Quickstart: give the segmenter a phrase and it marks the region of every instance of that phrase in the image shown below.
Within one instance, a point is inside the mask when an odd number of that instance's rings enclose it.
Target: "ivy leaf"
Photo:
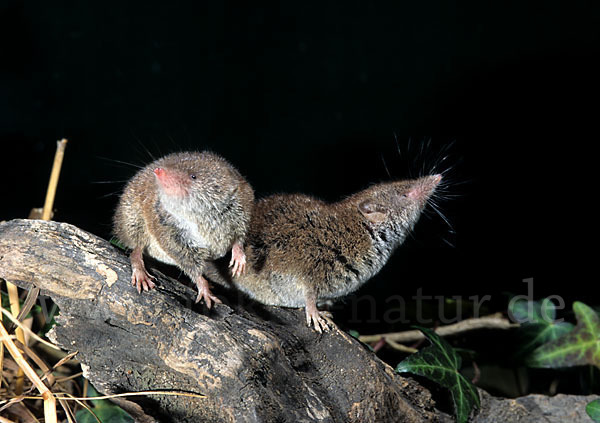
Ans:
[[[556,308],[553,302],[547,298],[541,301],[528,301],[524,299],[521,300],[511,301],[509,305],[509,311],[514,320],[520,323],[539,323],[541,324],[554,321],[556,314]]]
[[[443,339],[430,329],[417,327],[429,340],[431,345],[411,355],[398,364],[396,368],[396,372],[410,372],[427,378],[450,390],[454,405],[456,415],[458,423],[466,423],[472,411],[481,405],[477,388],[466,379],[459,371],[461,364],[461,358],[447,341]]]
[[[552,301],[547,298],[542,301],[533,301],[521,300],[509,303],[509,313],[513,319],[521,323],[520,331],[524,339],[526,340],[520,351],[521,354],[528,353],[536,347],[543,344],[554,340],[571,331],[575,327],[572,323],[561,321],[559,322],[555,321],[556,315],[556,307]]]
[[[554,340],[544,344],[534,350],[527,361],[527,364],[531,367],[539,367],[550,368],[569,367],[581,365],[593,365],[600,368],[600,318],[593,309],[581,302],[576,302],[572,305],[577,320],[577,324],[574,329]]]
[[[596,422],[600,422],[600,399],[597,399],[587,404],[586,409],[587,414]]]

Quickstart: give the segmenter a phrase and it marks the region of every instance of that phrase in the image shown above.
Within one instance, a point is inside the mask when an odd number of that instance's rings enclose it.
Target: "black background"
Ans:
[[[1,220],[28,216],[30,208],[42,206],[57,139],[69,138],[55,205],[56,220],[69,222],[107,238],[118,192],[136,168],[119,163],[145,164],[155,156],[182,149],[212,149],[229,159],[250,181],[259,197],[278,192],[304,192],[332,201],[379,181],[430,170],[435,162],[448,154],[447,189],[456,197],[440,203],[455,233],[434,213],[421,220],[413,237],[396,253],[382,273],[363,289],[360,294],[413,296],[419,286],[425,295],[492,295],[501,309],[507,305],[504,293],[526,294],[523,278],[534,277],[535,297],[553,294],[594,304],[594,269],[597,213],[594,145],[598,140],[600,17],[598,2],[423,2],[288,2],[272,7],[222,2],[38,2],[4,1],[0,5],[0,140],[2,144]]]

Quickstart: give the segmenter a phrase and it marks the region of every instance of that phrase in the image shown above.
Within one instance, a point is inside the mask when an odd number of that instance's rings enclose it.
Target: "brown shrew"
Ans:
[[[197,302],[203,298],[210,309],[212,302],[221,302],[210,290],[207,280],[203,276],[207,261],[223,257],[231,250],[231,273],[238,276],[244,273],[246,266],[244,245],[254,201],[254,193],[250,185],[233,166],[220,156],[210,152],[181,152],[171,154],[156,160],[140,170],[126,185],[113,219],[115,235],[123,245],[131,249],[132,283],[139,291],[153,289],[153,277],[147,272],[143,259],[144,253],[162,262],[177,266],[198,286]]]
[[[401,244],[412,230],[431,196],[442,179],[441,175],[437,174],[412,180],[404,180],[377,184],[335,203],[327,203],[309,196],[297,194],[274,195],[258,200],[254,208],[246,243],[247,271],[243,274],[232,275],[216,263],[209,263],[205,273],[211,280],[227,287],[234,286],[262,304],[289,307],[305,307],[307,324],[318,331],[327,330],[329,324],[317,307],[318,302],[340,298],[353,292],[380,271],[396,248]]]

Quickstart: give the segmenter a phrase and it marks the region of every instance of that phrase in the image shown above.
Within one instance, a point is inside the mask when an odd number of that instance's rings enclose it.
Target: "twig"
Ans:
[[[378,341],[372,347],[374,352],[377,353],[377,351],[378,351],[386,345],[386,341],[385,338],[383,338]]]
[[[53,366],[53,370],[54,370],[61,366],[75,357],[78,353],[78,351],[74,351],[66,355],[55,364]]]
[[[59,378],[56,378],[56,382],[58,383],[62,383],[70,380],[75,379],[83,375],[83,372],[79,372],[71,375]]]
[[[481,374],[481,372],[478,365],[477,365],[475,361],[472,362],[472,363],[474,371],[474,375],[471,381],[471,383],[475,384],[475,385],[479,382]]]
[[[386,339],[386,343],[392,347],[393,348],[402,352],[408,353],[410,354],[414,353],[418,351],[418,349],[411,347],[406,346],[389,339]]]
[[[58,399],[69,401],[90,401],[103,400],[135,396],[146,396],[150,395],[169,396],[176,396],[194,398],[206,398],[206,395],[190,393],[188,392],[164,391],[140,391],[136,392],[128,392],[116,394],[105,395],[94,397],[82,396],[84,397],[76,397],[70,394],[62,392],[50,392],[50,395],[52,395]],[[23,395],[18,399],[21,400],[27,399],[32,400],[44,399],[44,396]]]
[[[457,323],[445,326],[441,326],[435,329],[436,333],[441,336],[447,336],[478,329],[500,329],[504,330],[520,326],[516,323],[512,323],[507,319],[503,317],[501,313],[497,313],[492,315],[476,318],[466,319]],[[359,337],[359,340],[365,343],[369,343],[376,342],[383,338],[388,342],[392,341],[397,342],[411,342],[424,339],[424,335],[418,330],[410,330],[401,332],[377,334],[373,335],[363,335]]]
[[[164,391],[140,391],[138,392],[128,392],[117,394],[106,395],[94,397],[76,397],[72,396],[66,397],[61,397],[62,399],[69,400],[75,400],[88,401],[101,400],[124,397],[133,396],[161,395],[168,396],[178,396],[194,398],[206,398],[206,395],[190,393],[186,392]]]

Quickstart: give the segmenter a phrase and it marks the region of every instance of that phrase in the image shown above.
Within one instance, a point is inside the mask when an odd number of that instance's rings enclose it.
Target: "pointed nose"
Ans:
[[[159,167],[160,168],[156,168],[153,170],[154,174],[158,177],[161,177],[165,175],[165,171],[164,169]]]

